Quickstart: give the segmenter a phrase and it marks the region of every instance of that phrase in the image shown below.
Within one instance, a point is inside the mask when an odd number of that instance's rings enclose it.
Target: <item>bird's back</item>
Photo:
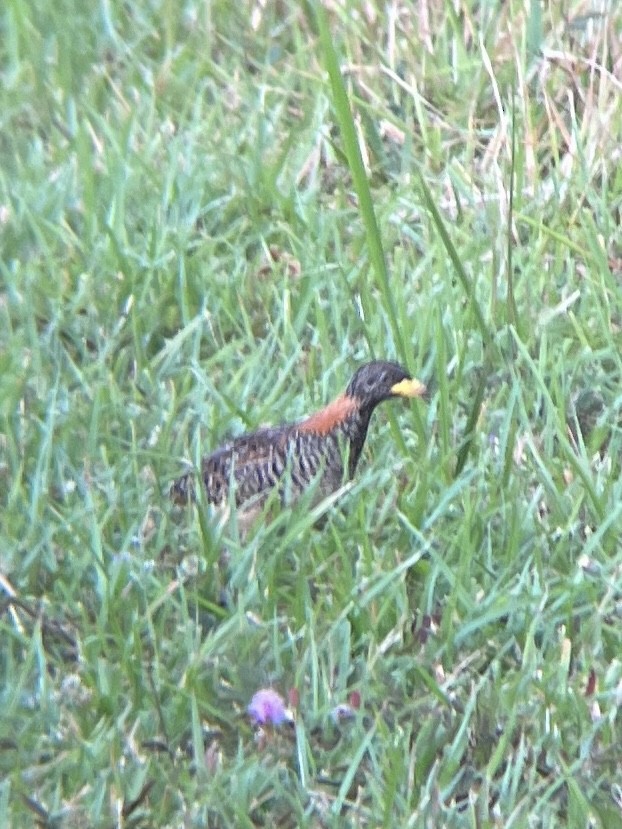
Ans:
[[[294,502],[321,474],[319,489],[321,494],[327,494],[341,486],[343,475],[342,449],[338,435],[334,433],[323,434],[315,431],[304,431],[304,423],[264,429],[237,438],[203,459],[201,467],[201,475],[208,502],[216,506],[224,506],[232,500],[231,486],[235,492],[235,503],[238,508],[243,508],[249,504],[262,505],[277,488],[282,503]],[[195,497],[193,475],[189,473],[176,480],[171,490],[172,499],[183,504]]]

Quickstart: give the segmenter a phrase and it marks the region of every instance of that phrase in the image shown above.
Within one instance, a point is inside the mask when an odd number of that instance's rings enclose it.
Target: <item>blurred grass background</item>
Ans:
[[[622,827],[621,753],[622,657],[621,447],[622,181],[622,10],[607,0],[376,3],[174,2],[6,0],[1,13],[0,158],[0,824],[9,826]],[[376,414],[355,485],[318,527],[303,506],[258,529],[247,542],[221,537],[202,510],[175,511],[167,499],[169,481],[225,439],[250,428],[300,417],[340,393],[357,365],[375,356],[399,359],[432,387],[427,406],[386,406]],[[274,687],[292,703],[296,723],[257,739],[245,709],[259,687]],[[346,722],[333,713],[356,694],[362,704]]]

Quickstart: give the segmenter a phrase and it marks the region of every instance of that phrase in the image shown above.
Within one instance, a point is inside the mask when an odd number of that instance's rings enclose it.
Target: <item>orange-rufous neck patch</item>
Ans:
[[[298,431],[305,433],[312,433],[321,435],[325,435],[329,433],[346,419],[357,407],[357,401],[353,398],[346,395],[342,395],[328,405],[323,409],[311,415],[299,424]]]

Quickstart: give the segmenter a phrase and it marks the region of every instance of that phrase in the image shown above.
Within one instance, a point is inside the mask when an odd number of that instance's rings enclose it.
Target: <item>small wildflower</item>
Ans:
[[[353,719],[355,716],[355,710],[349,703],[341,703],[333,708],[330,715],[333,722],[337,725],[345,721]]]
[[[254,725],[266,725],[279,726],[286,720],[287,716],[284,700],[275,690],[269,689],[261,689],[254,694],[247,709],[249,715]]]
[[[336,725],[355,718],[357,712],[361,706],[361,696],[359,690],[354,690],[349,694],[347,703],[340,703],[331,710],[330,714],[331,718]]]
[[[290,709],[294,710],[294,711],[298,709],[300,700],[300,696],[297,688],[291,688],[288,692],[288,701]]]
[[[357,690],[353,690],[349,695],[348,699],[350,704],[353,709],[358,710],[361,706],[361,693]]]

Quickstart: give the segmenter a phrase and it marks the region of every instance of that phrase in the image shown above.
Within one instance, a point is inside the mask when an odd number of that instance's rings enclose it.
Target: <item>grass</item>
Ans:
[[[9,826],[622,827],[620,769],[622,661],[621,268],[622,14],[614,3],[423,2],[416,4],[230,4],[9,2],[2,9],[0,112],[0,626],[0,824]],[[311,513],[301,504],[240,542],[233,525],[218,529],[204,508],[177,511],[166,497],[170,480],[231,434],[309,413],[342,390],[358,362],[381,356],[399,359],[432,387],[427,405],[387,406],[376,414],[359,474],[342,498]],[[245,709],[261,687],[275,688],[290,704],[295,722],[258,735]]]

